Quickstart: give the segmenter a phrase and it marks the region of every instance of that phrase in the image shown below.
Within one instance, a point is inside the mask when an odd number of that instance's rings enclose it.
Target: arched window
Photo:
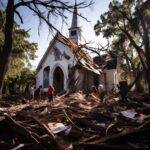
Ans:
[[[48,66],[44,68],[43,73],[43,87],[46,88],[49,86],[49,77],[50,67]]]

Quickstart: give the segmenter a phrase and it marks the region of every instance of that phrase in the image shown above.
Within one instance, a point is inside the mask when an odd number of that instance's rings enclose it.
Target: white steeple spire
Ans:
[[[71,28],[69,30],[69,36],[74,42],[79,43],[79,42],[81,38],[81,30],[79,26],[78,25],[78,13],[77,4],[76,0],[75,0],[75,4],[73,14]]]

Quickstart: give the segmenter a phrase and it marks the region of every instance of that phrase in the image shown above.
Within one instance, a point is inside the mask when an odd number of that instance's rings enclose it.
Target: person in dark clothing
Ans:
[[[50,85],[48,89],[48,99],[52,107],[53,103],[53,99],[54,93],[54,88]]]
[[[127,99],[127,81],[120,81],[118,86],[119,92],[121,96],[122,101],[128,100]]]
[[[38,87],[35,91],[34,96],[36,99],[40,97],[39,96],[40,87]]]

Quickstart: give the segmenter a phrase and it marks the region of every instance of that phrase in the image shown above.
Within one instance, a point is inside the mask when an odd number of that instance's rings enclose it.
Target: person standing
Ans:
[[[103,101],[104,97],[105,97],[106,93],[104,86],[101,84],[99,84],[98,89],[99,95],[101,100]]]
[[[48,88],[48,99],[52,107],[53,104],[53,100],[54,92],[54,87],[51,86],[51,84]]]
[[[30,88],[30,98],[33,99],[34,99],[35,89],[33,86],[31,87]]]
[[[121,96],[122,101],[128,100],[127,99],[127,92],[128,86],[127,85],[127,81],[120,81],[118,86],[119,92]]]
[[[42,84],[39,88],[39,96],[41,100],[43,97],[43,93]]]

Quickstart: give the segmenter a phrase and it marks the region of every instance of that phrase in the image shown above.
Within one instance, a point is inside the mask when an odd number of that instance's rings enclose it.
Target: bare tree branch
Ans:
[[[21,23],[23,24],[23,20],[20,14],[16,9],[15,12],[19,18]]]

